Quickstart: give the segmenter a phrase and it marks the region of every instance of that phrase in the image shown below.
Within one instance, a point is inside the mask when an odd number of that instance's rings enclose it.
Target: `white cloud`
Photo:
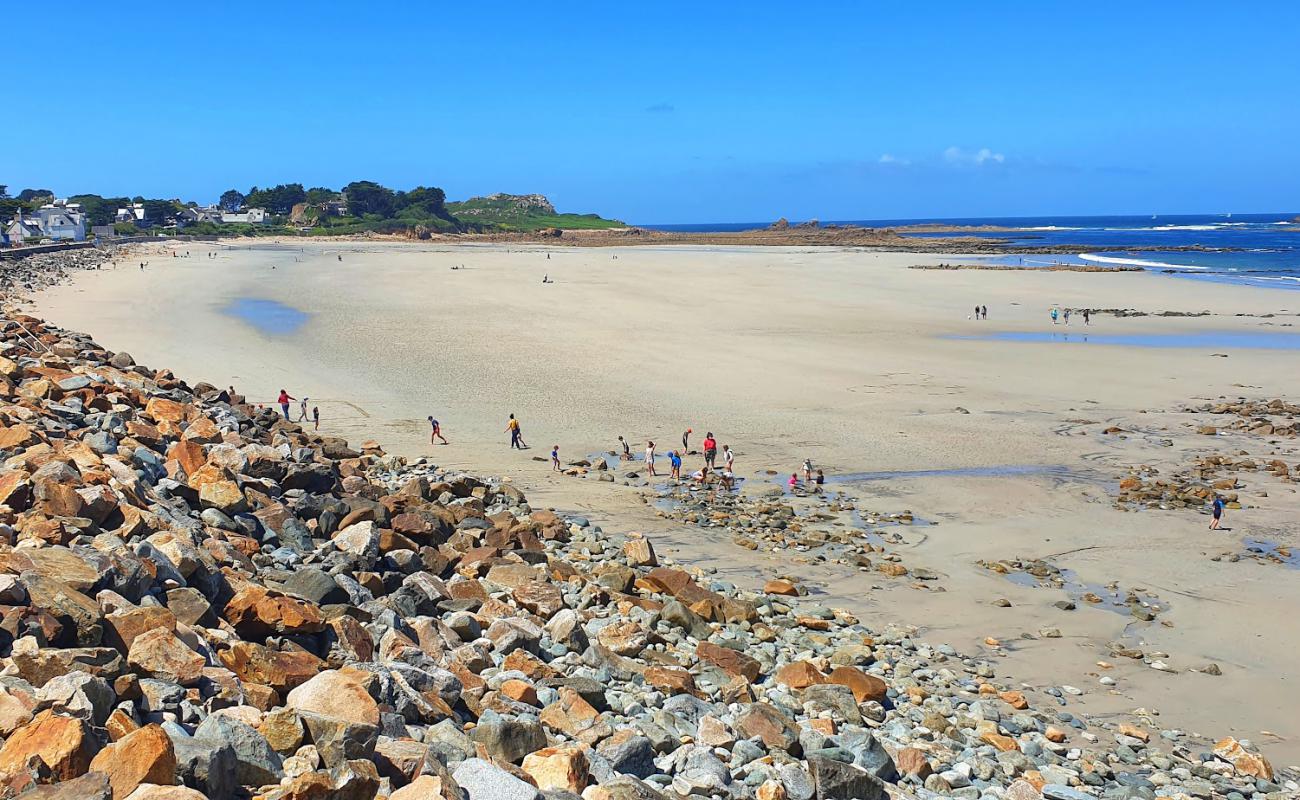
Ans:
[[[880,156],[878,160],[878,164],[905,166],[912,164],[909,159],[897,157],[891,154],[885,153]]]
[[[970,153],[957,146],[952,146],[943,151],[943,158],[947,163],[960,166],[982,166],[986,164],[1000,164],[1005,162],[1005,156],[1001,153],[994,152],[986,147]]]

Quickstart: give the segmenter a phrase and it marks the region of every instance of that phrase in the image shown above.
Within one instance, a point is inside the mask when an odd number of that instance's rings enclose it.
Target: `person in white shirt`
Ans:
[[[723,449],[724,467],[727,472],[734,472],[734,456],[728,445],[724,445]]]
[[[649,476],[656,476],[657,474],[655,470],[655,445],[653,441],[648,441],[645,453],[645,459]]]

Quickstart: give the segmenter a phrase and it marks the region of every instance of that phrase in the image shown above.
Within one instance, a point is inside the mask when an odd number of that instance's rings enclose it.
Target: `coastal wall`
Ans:
[[[94,248],[94,243],[89,241],[80,242],[64,242],[15,248],[0,250],[0,260],[13,260],[40,253],[48,253],[80,249]]]

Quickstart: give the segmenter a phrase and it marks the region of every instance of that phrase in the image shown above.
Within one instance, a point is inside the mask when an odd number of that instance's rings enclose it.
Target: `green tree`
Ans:
[[[389,218],[393,215],[396,199],[394,191],[372,181],[355,181],[344,187],[343,191],[347,196],[350,214],[359,217],[372,214],[382,218]]]
[[[129,205],[130,200],[124,197],[106,198],[93,194],[71,195],[67,201],[82,205],[88,226],[107,225],[113,223],[117,209]]]
[[[244,207],[255,208],[260,207],[275,215],[287,215],[295,204],[302,202],[305,198],[306,194],[301,183],[279,185],[266,189],[251,188],[245,199]]]
[[[307,190],[305,196],[305,202],[311,205],[318,205],[332,200],[339,194],[334,190],[323,187],[315,187]]]
[[[220,196],[218,205],[222,210],[233,213],[239,211],[244,205],[246,198],[244,194],[234,189],[229,189]]]
[[[143,203],[145,221],[151,228],[163,225],[167,219],[175,214],[178,210],[176,203],[170,200],[151,200],[145,199]]]

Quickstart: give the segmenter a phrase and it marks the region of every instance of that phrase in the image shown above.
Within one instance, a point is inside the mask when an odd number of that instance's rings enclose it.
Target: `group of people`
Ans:
[[[1049,311],[1053,326],[1058,324],[1058,318],[1063,318],[1064,324],[1068,326],[1070,323],[1072,309],[1066,307],[1063,311],[1054,305]],[[1091,314],[1090,309],[1083,309],[1079,312],[1083,318],[1084,324],[1086,326],[1090,325],[1090,318]]]
[[[308,408],[309,398],[305,396],[299,401],[300,412],[297,422],[305,422],[310,420],[313,424],[313,430],[319,430],[320,420],[319,406],[312,406],[309,413]],[[297,399],[290,395],[282,387],[277,402],[280,406],[285,421],[292,421],[290,413],[290,402]]]
[[[987,305],[976,305],[974,308],[974,319],[979,320],[987,320]]]
[[[734,465],[734,454],[728,444],[720,447],[712,432],[707,432],[702,444],[704,464],[689,475],[690,479],[700,484],[707,484],[716,480],[726,488],[732,488],[735,482]],[[675,480],[682,480],[683,456],[691,454],[689,440],[693,430],[689,428],[682,435],[682,450],[670,450],[667,454],[670,468],[669,477]],[[654,441],[648,439],[645,450],[644,461],[648,476],[655,477],[659,475],[656,464],[657,448]],[[630,460],[631,456],[628,442],[620,435],[618,439],[623,451],[622,458]],[[718,467],[718,457],[721,449],[722,466]]]
[[[801,488],[814,492],[820,492],[825,480],[824,471],[819,468],[815,469],[810,459],[805,459],[802,466],[803,480],[801,485],[798,473],[792,473],[787,482],[788,487],[792,492]]]

